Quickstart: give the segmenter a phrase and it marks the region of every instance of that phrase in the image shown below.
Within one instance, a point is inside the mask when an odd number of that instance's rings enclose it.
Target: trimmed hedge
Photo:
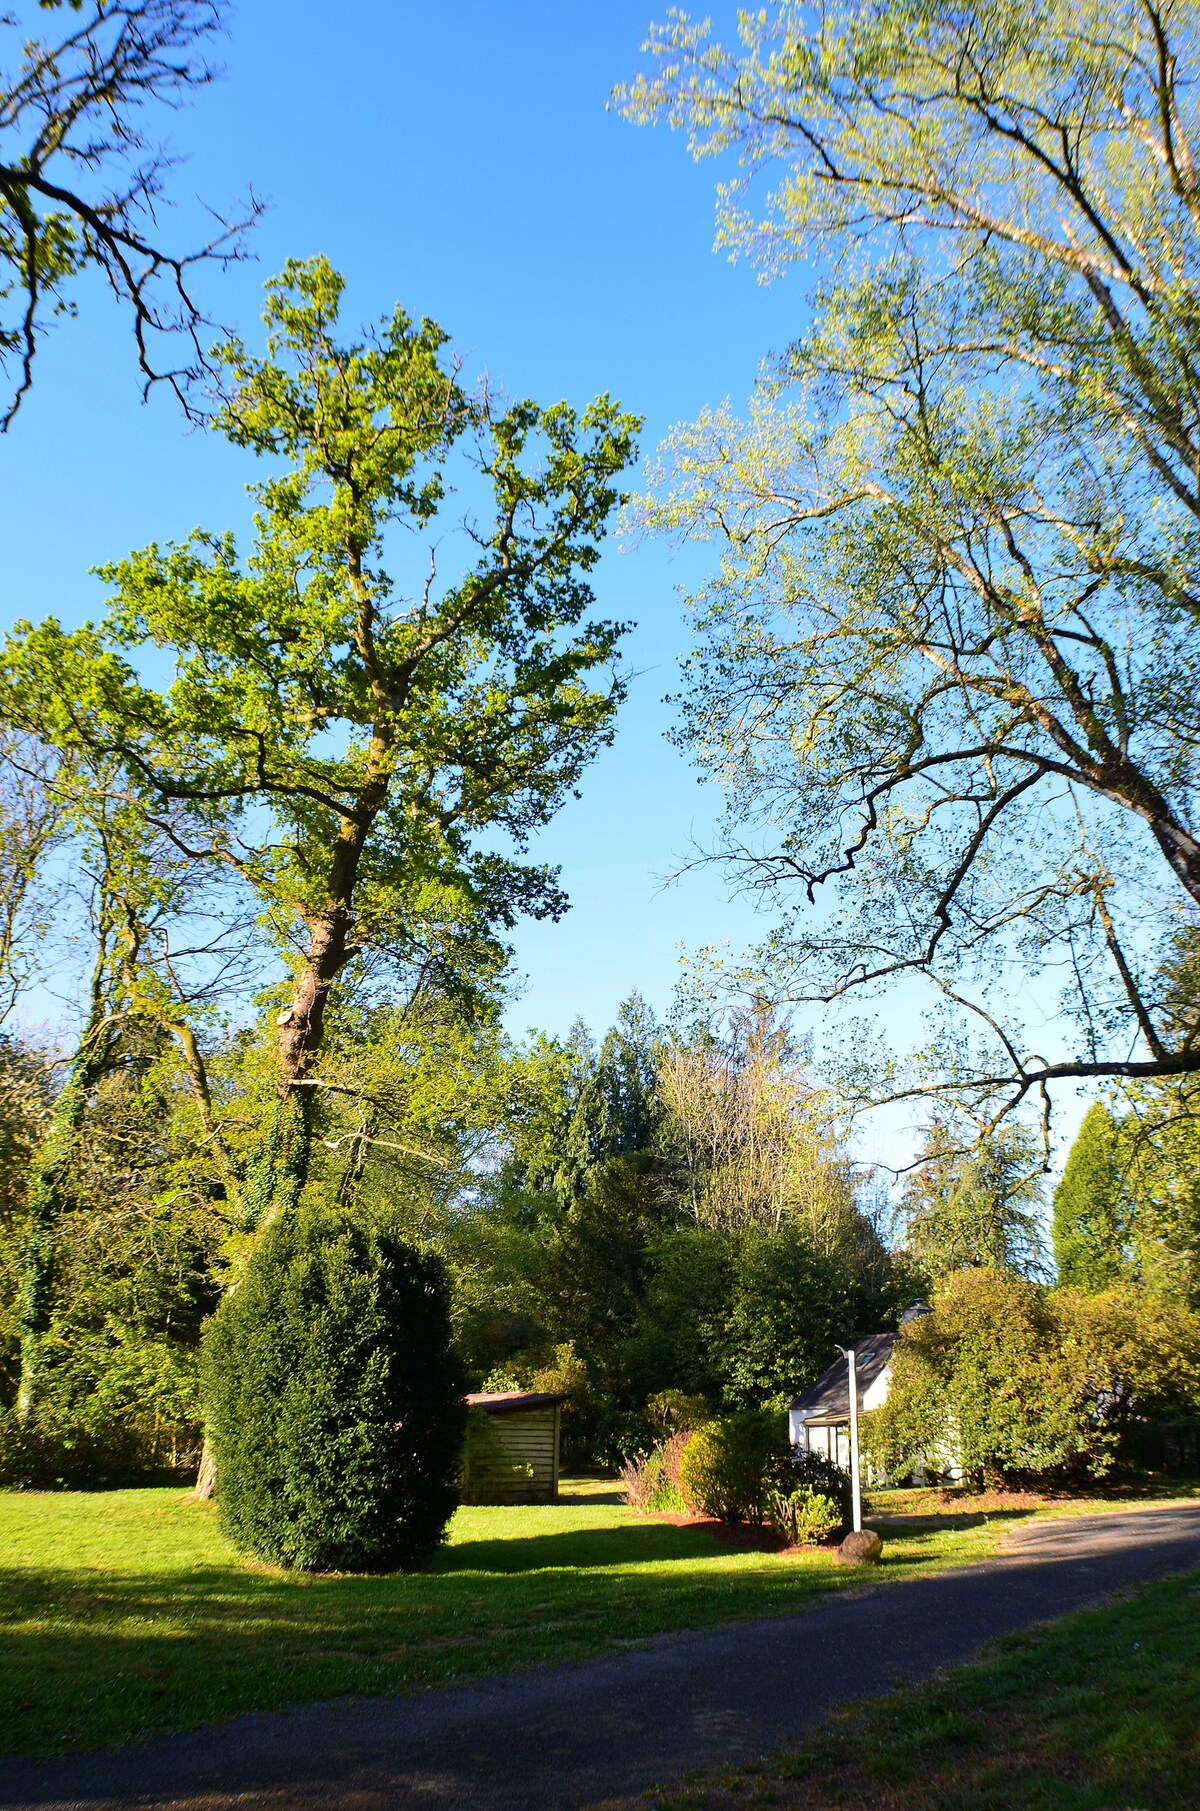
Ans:
[[[207,1425],[216,1461],[219,1526],[235,1546],[264,1560],[309,1571],[382,1571],[418,1565],[438,1547],[457,1501],[465,1421],[464,1380],[452,1346],[447,1278],[438,1257],[417,1250],[386,1227],[360,1225],[343,1214],[318,1209],[285,1215],[264,1233],[240,1284],[211,1320],[204,1342],[203,1378]]]

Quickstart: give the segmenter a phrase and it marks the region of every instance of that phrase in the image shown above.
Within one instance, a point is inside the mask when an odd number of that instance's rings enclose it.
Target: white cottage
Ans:
[[[794,1446],[829,1458],[849,1470],[849,1406],[848,1363],[842,1355],[821,1378],[792,1402],[789,1409],[789,1437]],[[855,1344],[859,1413],[878,1407],[886,1399],[890,1381],[891,1358],[897,1335],[889,1332],[865,1337]]]

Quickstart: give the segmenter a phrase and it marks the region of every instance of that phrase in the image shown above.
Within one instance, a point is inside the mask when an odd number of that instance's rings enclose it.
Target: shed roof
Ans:
[[[811,1386],[791,1403],[791,1412],[801,1414],[802,1420],[836,1424],[849,1419],[848,1363],[843,1355],[836,1362]],[[888,1332],[864,1337],[856,1343],[856,1372],[860,1395],[877,1379],[889,1363],[897,1335]]]
[[[504,1391],[500,1392],[480,1392],[467,1395],[466,1400],[469,1407],[479,1409],[488,1414],[499,1414],[511,1412],[526,1412],[554,1408],[565,1400],[563,1393],[526,1391]]]

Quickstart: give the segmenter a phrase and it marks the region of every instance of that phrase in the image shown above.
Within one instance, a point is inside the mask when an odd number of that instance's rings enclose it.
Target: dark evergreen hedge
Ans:
[[[331,1210],[310,1210],[281,1217],[264,1235],[237,1290],[224,1302],[209,1326],[204,1345],[205,1416],[216,1459],[219,1526],[235,1545],[265,1560],[307,1570],[380,1571],[419,1564],[437,1548],[456,1503],[465,1420],[464,1385],[451,1340],[448,1285],[442,1264],[384,1228],[362,1226]]]

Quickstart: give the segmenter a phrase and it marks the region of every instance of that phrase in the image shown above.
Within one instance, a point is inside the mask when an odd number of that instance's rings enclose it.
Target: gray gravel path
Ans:
[[[43,1764],[0,1762],[0,1805],[38,1811],[146,1807],[212,1811],[247,1805],[270,1811],[578,1811],[678,1778],[691,1767],[752,1759],[805,1732],[840,1701],[876,1695],[961,1661],[987,1640],[1096,1602],[1112,1592],[1200,1566],[1200,1503],[1028,1524],[1014,1532],[1001,1555],[965,1568],[841,1595],[792,1615],[663,1639],[598,1659],[415,1696],[335,1701],[288,1712],[242,1716],[227,1723],[117,1751]]]

